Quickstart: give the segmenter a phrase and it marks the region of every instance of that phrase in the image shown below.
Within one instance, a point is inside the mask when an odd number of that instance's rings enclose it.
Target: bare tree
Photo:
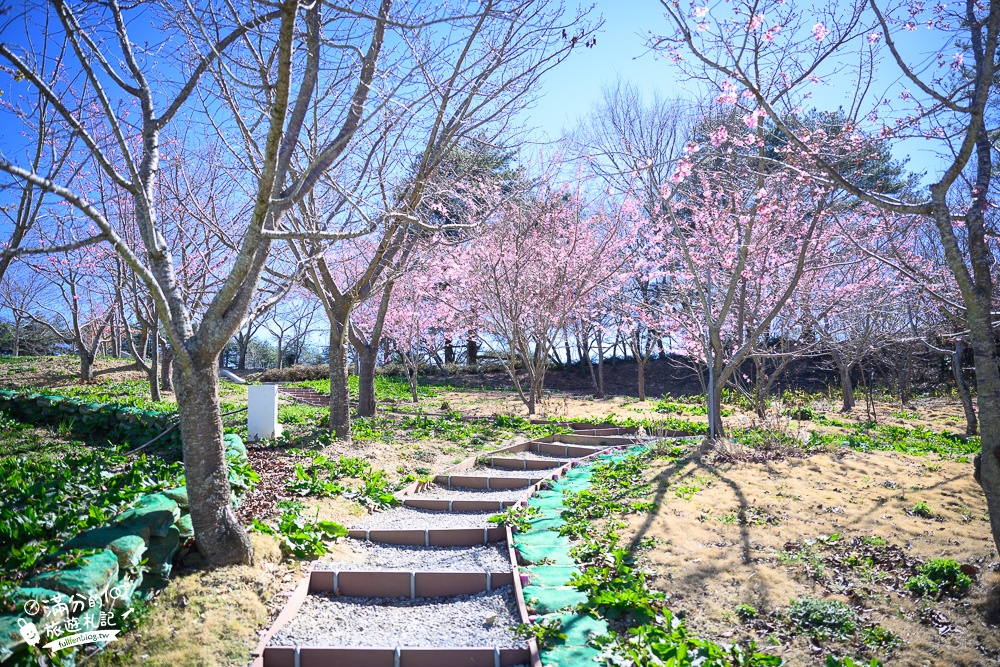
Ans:
[[[10,311],[13,325],[12,356],[16,357],[20,356],[22,334],[25,324],[30,321],[35,321],[28,315],[33,312],[37,312],[41,302],[41,298],[46,291],[47,283],[43,278],[22,263],[8,269],[0,280],[0,305]]]
[[[164,6],[121,7],[115,0],[93,7],[81,17],[61,0],[54,0],[50,6],[27,8],[19,18],[34,23],[40,16],[57,24],[42,39],[23,44],[0,43],[0,56],[57,110],[60,123],[75,132],[99,176],[132,195],[138,242],[131,246],[112,222],[88,201],[85,188],[55,181],[3,156],[0,169],[19,182],[30,182],[72,205],[97,230],[74,244],[107,243],[144,282],[155,300],[164,335],[173,349],[175,386],[183,440],[186,477],[197,546],[212,565],[249,561],[253,549],[231,506],[218,395],[218,355],[243,321],[254,298],[274,241],[286,237],[281,225],[282,213],[306,196],[322,173],[346,150],[362,119],[389,21],[390,0],[383,0],[377,15],[343,14],[318,2],[306,7],[290,0],[248,18],[217,12],[211,6],[189,13],[168,11]],[[233,116],[227,127],[241,127],[251,162],[244,201],[238,208],[245,222],[239,244],[230,257],[227,274],[197,322],[177,281],[174,254],[161,227],[159,195],[156,185],[164,131],[196,91],[212,110],[208,123],[226,108]],[[344,112],[338,127],[325,133],[324,147],[305,171],[289,170],[317,85],[324,54],[333,52],[340,69],[327,75],[350,91],[343,99]],[[171,72],[188,72],[179,82],[170,81],[154,64],[165,52],[130,38],[130,27],[153,18],[157,34],[186,35],[185,44],[173,44],[181,62]],[[73,55],[64,66],[89,86],[53,87],[38,73],[38,43],[63,45]],[[260,84],[249,92],[265,90],[271,99],[251,112],[238,104],[249,99],[234,90],[255,77]],[[200,80],[210,71],[219,92],[218,102],[210,102]],[[323,26],[343,22],[334,42],[323,41]],[[126,126],[119,112],[119,103],[136,108],[136,117]],[[305,57],[293,67],[295,44],[300,43]],[[105,40],[101,28],[114,25],[114,39]],[[63,103],[64,97],[81,103],[72,107]],[[305,30],[296,31],[301,15]],[[26,127],[34,136],[38,127]]]

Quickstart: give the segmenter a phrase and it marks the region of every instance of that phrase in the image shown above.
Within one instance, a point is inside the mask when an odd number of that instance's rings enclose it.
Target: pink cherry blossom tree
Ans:
[[[685,71],[721,91],[727,102],[741,104],[749,126],[765,116],[778,126],[803,159],[803,168],[882,210],[906,216],[922,216],[932,220],[948,266],[961,294],[974,356],[983,448],[975,469],[986,496],[994,541],[1000,545],[1000,369],[993,328],[994,280],[986,220],[993,177],[994,151],[987,122],[994,100],[1000,30],[1000,7],[995,3],[901,3],[885,8],[868,1],[830,2],[821,7],[777,0],[762,3],[743,0],[712,9],[662,1],[670,32],[654,40],[654,47],[664,51]],[[828,142],[814,143],[815,132],[790,121],[814,91],[846,73],[856,75],[848,117],[855,127],[869,127],[891,142],[916,137],[946,156],[932,177],[929,187],[913,201],[885,194],[844,171],[824,150]],[[922,48],[908,52],[903,46],[918,26],[926,26],[925,41],[939,46],[939,61],[926,68]],[[895,90],[887,95],[869,85],[877,62],[887,62]],[[849,144],[856,135],[850,126],[840,139]],[[950,60],[943,55],[949,51],[957,54]]]
[[[460,283],[449,281],[439,296],[456,316],[466,316],[464,329],[479,329],[483,343],[503,363],[530,416],[535,414],[541,398],[552,347],[565,326],[586,308],[588,299],[597,289],[605,289],[622,281],[622,269],[630,260],[628,249],[643,216],[634,202],[606,211],[597,206],[588,207],[579,195],[565,189],[540,190],[536,196],[513,205],[454,256],[454,264],[465,272]]]

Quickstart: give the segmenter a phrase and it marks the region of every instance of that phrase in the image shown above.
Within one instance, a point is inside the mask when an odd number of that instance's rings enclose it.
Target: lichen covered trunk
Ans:
[[[359,391],[358,416],[363,417],[374,417],[376,410],[376,400],[374,383],[375,377],[375,368],[377,352],[358,348],[359,366]]]
[[[842,400],[842,412],[850,412],[855,406],[855,399],[850,367],[845,365],[839,366],[839,372],[841,384]]]
[[[218,393],[219,381],[217,360],[213,359],[204,363],[195,365],[190,373],[176,371],[174,379],[182,439],[185,476],[191,516],[197,549],[212,566],[251,562],[253,551],[248,534],[237,518],[232,506],[223,438],[223,427]]]
[[[952,356],[952,367],[953,373],[966,421],[966,435],[975,435],[978,430],[978,421],[974,407],[969,385],[965,379],[962,363],[962,359],[964,352],[964,343],[960,338],[955,345],[955,349]]]
[[[348,346],[347,322],[334,319],[331,323],[329,346],[329,371],[331,384],[330,407],[330,428],[332,433],[336,438],[347,441],[351,440],[350,408],[349,397]]]

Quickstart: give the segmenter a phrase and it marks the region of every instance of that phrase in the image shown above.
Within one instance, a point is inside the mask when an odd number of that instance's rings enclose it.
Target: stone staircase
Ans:
[[[290,399],[297,402],[302,403],[316,407],[329,407],[330,403],[330,398],[329,394],[322,394],[310,388],[285,386],[280,386],[278,392],[279,396]]]
[[[522,590],[528,576],[520,571],[509,528],[487,522],[490,515],[513,505],[526,505],[529,497],[576,465],[605,451],[635,443],[634,429],[585,427],[570,434],[551,436],[526,442],[463,461],[437,474],[430,483],[414,483],[397,493],[401,506],[370,515],[349,530],[349,541],[360,548],[399,549],[399,559],[380,557],[382,566],[369,569],[362,563],[314,565],[255,650],[253,667],[487,667],[542,666],[535,640],[513,639],[508,626],[530,622]],[[503,568],[494,563],[485,570],[469,567],[484,549],[503,553]],[[457,564],[452,569],[440,567],[442,551]],[[500,611],[492,614],[479,611],[486,604],[500,604]],[[405,606],[402,621],[393,613]]]

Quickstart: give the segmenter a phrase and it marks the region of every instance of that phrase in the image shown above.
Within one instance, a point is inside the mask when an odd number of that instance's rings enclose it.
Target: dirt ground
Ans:
[[[824,653],[840,648],[856,656],[877,655],[888,666],[998,665],[1000,656],[1000,575],[994,574],[998,559],[989,532],[982,493],[971,477],[971,463],[892,453],[843,451],[762,463],[720,463],[705,451],[678,467],[656,466],[647,471],[659,507],[653,514],[632,517],[622,537],[637,543],[643,538],[656,538],[640,561],[655,573],[654,585],[669,596],[668,607],[684,616],[695,634],[720,642],[756,639],[760,646],[783,656],[793,665],[819,664]],[[253,534],[258,556],[253,565],[212,570],[194,569],[198,559],[192,554],[153,605],[147,623],[90,662],[99,665],[245,666],[250,651],[302,576],[309,562],[282,560],[273,539]],[[916,561],[948,556],[978,570],[971,593],[962,599],[922,603],[877,571],[857,572],[836,564],[854,550],[852,539],[879,536]],[[836,598],[857,607],[866,623],[877,623],[901,637],[904,644],[887,655],[867,649],[859,643],[816,643],[784,631],[775,619],[792,598]],[[333,443],[323,451],[329,456],[361,456],[389,472],[420,467],[438,470],[471,454],[468,448],[445,440]],[[594,399],[584,393],[553,391],[542,404],[539,417],[657,417],[657,399],[640,402],[633,397]],[[962,433],[965,422],[956,399],[919,397],[904,409],[893,403],[877,403],[878,422]],[[443,404],[468,416],[527,413],[511,390],[443,390],[420,402],[420,410],[441,412]],[[0,385],[57,387],[75,384],[74,367],[63,358],[0,365]],[[274,505],[295,465],[274,449],[250,448],[251,463],[264,477],[246,503]],[[303,498],[307,516],[347,523],[364,510],[347,500]],[[849,425],[865,418],[863,403],[850,415],[841,415],[836,397],[813,399],[812,410]],[[145,378],[121,360],[97,361],[98,381]],[[844,431],[843,427],[788,421],[785,427],[807,438],[809,430]],[[736,409],[725,420],[727,428],[755,425],[757,416]],[[738,604],[754,604],[762,616],[752,624],[739,621],[733,609]],[[683,406],[671,415],[695,422],[707,422],[694,406]],[[929,506],[934,516],[922,519],[911,511],[920,500]],[[815,540],[837,533],[842,537],[833,547]],[[238,402],[241,387],[223,400]]]
[[[717,463],[703,448],[678,467],[663,463],[647,470],[659,508],[649,515],[631,517],[622,537],[634,546],[647,537],[656,542],[639,560],[654,573],[653,586],[668,595],[668,608],[684,616],[694,634],[719,641],[755,641],[785,658],[790,665],[822,664],[824,652],[842,650],[853,655],[875,655],[891,666],[996,665],[1000,655],[997,556],[990,534],[983,494],[971,476],[971,464],[895,453],[840,451],[759,464]],[[898,581],[875,570],[838,565],[838,561],[858,550],[851,538],[881,537],[913,559],[952,558],[979,571],[968,597],[923,603],[898,585]],[[903,645],[887,654],[869,651],[858,641],[846,644],[818,643],[782,632],[780,622],[768,622],[794,598],[807,597],[845,601],[857,609],[866,623],[877,623],[901,637]],[[742,603],[756,607],[762,620],[750,626],[738,619],[733,609]],[[923,500],[934,515],[928,519],[914,514],[912,507]],[[816,539],[840,533],[832,547]]]

